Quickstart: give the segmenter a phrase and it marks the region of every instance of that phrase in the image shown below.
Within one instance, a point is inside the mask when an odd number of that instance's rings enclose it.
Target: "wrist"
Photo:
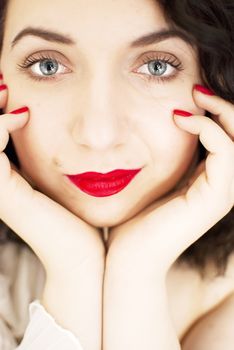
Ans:
[[[113,250],[109,251],[106,260],[106,272],[111,270],[111,275],[116,278],[130,280],[145,280],[153,282],[158,281],[159,284],[164,284],[167,277],[168,269],[163,267],[163,265],[154,263],[156,262],[144,256],[139,256],[139,254],[132,254],[132,251],[125,254],[117,252]]]
[[[88,262],[84,262],[83,266],[71,273],[68,270],[66,275],[63,273],[60,274],[58,268],[56,274],[52,274],[48,275],[46,281],[42,297],[41,302],[45,309],[49,312],[59,325],[66,329],[71,331],[79,340],[83,348],[90,350],[101,350],[102,332],[102,298],[103,288],[104,264],[93,265],[90,267]]]
[[[136,350],[144,348],[149,350],[158,349],[180,349],[180,345],[171,319],[170,314],[166,284],[166,277],[161,272],[162,270],[158,273],[152,269],[145,270],[145,267],[140,269],[134,267],[134,263],[125,265],[114,260],[109,259],[106,264],[104,288],[104,327],[105,331],[104,340],[104,347],[115,350],[120,349],[124,350],[129,348],[129,343]]]
[[[82,250],[78,247],[76,250],[76,245],[71,249],[67,250],[63,255],[61,251],[61,255],[56,257],[58,258],[52,260],[44,266],[48,279],[55,281],[68,280],[72,281],[74,278],[77,279],[81,276],[89,273],[93,274],[94,272],[102,274],[105,267],[105,259],[106,259],[104,246],[99,249],[92,249],[80,251]],[[54,255],[58,255],[58,253],[54,253]]]

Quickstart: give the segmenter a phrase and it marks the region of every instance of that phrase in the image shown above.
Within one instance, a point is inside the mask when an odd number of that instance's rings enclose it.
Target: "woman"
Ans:
[[[230,232],[228,242],[222,235],[220,248],[214,249],[221,236],[214,234],[210,240],[211,249],[200,264],[190,265],[199,261],[199,254],[206,253],[204,240],[192,253],[193,261],[188,253],[202,236],[219,223],[219,230],[228,228],[234,202],[233,165],[234,110],[233,105],[233,4],[227,1],[179,2],[141,0],[135,1],[60,1],[55,4],[45,1],[10,0],[2,2],[1,88],[0,105],[2,109],[1,124],[0,192],[1,196],[0,219],[25,242],[39,260],[45,271],[45,284],[39,287],[38,298],[30,306],[31,320],[15,341],[21,342],[20,349],[30,348],[93,349],[193,349],[230,347],[233,342],[232,332],[226,332],[225,337],[221,328],[231,323],[234,287],[232,258],[222,278],[216,277],[211,281],[213,262],[220,267],[231,257],[232,247],[224,254],[221,264],[217,259],[226,242],[232,244]],[[10,163],[4,152],[10,133],[19,164]],[[10,337],[7,321],[3,319],[4,331]],[[208,326],[210,321],[215,325],[211,335]],[[214,344],[210,338],[215,334],[219,341]],[[199,267],[205,275],[205,280],[199,274]],[[5,254],[5,263],[11,259]]]

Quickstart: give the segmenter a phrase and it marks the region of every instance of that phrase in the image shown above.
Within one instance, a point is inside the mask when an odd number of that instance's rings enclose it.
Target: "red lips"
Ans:
[[[137,169],[129,170],[120,169],[115,170],[105,174],[101,173],[93,172],[88,172],[75,175],[66,175],[72,183],[76,185],[79,189],[88,194],[97,197],[101,197],[110,196],[119,192],[125,188],[141,170],[142,168]]]

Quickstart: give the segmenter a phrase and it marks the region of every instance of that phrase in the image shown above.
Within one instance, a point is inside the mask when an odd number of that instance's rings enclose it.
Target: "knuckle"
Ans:
[[[229,193],[224,194],[223,192],[219,194],[219,195],[216,200],[216,207],[218,215],[220,215],[220,219],[227,215],[229,213],[233,206],[234,205],[232,196],[230,195],[230,191],[227,192]]]
[[[233,142],[230,142],[227,147],[228,149],[228,153],[230,157],[230,159],[232,162],[233,164],[234,160],[234,146]]]
[[[4,150],[9,140],[9,134],[7,130],[2,126],[0,126],[0,152],[2,152],[3,148]]]
[[[212,105],[213,103],[213,108],[216,112],[216,115],[218,115],[222,114],[223,106],[223,102],[222,104],[223,100],[219,98],[217,99],[215,99],[211,102],[213,102]]]
[[[228,159],[229,158],[231,157],[232,160],[234,160],[234,146],[233,141],[229,138],[228,137],[226,138],[225,139],[223,143],[223,148],[225,152],[225,156],[226,154]]]
[[[3,89],[5,90],[1,90],[0,93],[0,109],[3,109],[5,107],[7,99],[7,89]]]

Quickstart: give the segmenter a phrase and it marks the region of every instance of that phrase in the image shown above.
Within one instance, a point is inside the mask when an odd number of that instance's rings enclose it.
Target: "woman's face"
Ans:
[[[172,37],[156,42],[131,45],[137,39],[150,33],[169,28],[156,1],[144,0],[120,0],[116,1],[104,0],[60,0],[55,2],[44,0],[10,0],[7,14],[0,68],[4,76],[4,81],[8,86],[8,99],[5,112],[27,105],[30,110],[29,121],[24,128],[11,134],[21,167],[21,172],[34,186],[92,225],[99,227],[116,225],[125,221],[133,216],[174,187],[183,177],[191,165],[197,152],[198,137],[178,129],[173,120],[172,113],[173,109],[184,109],[196,114],[205,114],[195,105],[192,95],[193,84],[201,82],[196,53],[189,44],[179,37]],[[104,197],[96,197],[83,192],[67,179],[64,174],[75,174],[92,171],[106,173],[116,169],[135,169],[142,168],[130,184],[117,194]],[[12,46],[12,42],[21,31],[29,27],[34,30],[34,34],[21,36]],[[59,35],[49,35],[49,31],[59,33],[66,38],[62,41]],[[41,36],[35,34],[37,29],[44,30]],[[34,59],[41,62],[33,63]]]

